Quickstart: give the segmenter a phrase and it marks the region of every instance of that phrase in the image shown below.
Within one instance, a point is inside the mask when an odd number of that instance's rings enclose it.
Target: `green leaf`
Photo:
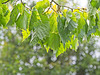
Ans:
[[[5,18],[9,13],[10,11],[8,9],[4,15]]]
[[[65,28],[65,23],[66,19],[67,18],[63,17],[58,16],[57,18],[58,26],[58,30],[61,40],[63,43],[64,45],[66,41],[66,34],[65,30],[64,26]]]
[[[88,32],[88,26],[87,21],[84,28],[85,30],[85,34],[89,33]]]
[[[5,27],[9,20],[10,14],[10,12],[7,6],[8,5],[1,5],[0,8],[0,25],[4,25],[2,26]]]
[[[85,34],[85,33],[84,29],[81,29],[80,33],[78,34],[78,38],[81,43],[83,38],[84,38]]]
[[[39,39],[36,34],[36,32],[32,32],[30,38],[31,36],[31,40],[30,41],[33,45],[33,46],[37,44],[39,40]]]
[[[53,13],[52,14],[50,17],[50,28],[51,32],[58,32],[57,25],[57,14]]]
[[[48,52],[50,48],[50,47],[45,45],[45,47],[47,52],[48,54]]]
[[[30,32],[27,28],[27,30],[22,29],[23,40],[21,41],[24,41],[27,37],[28,39],[29,34],[30,36]]]
[[[48,46],[53,50],[58,50],[58,49],[60,45],[60,39],[59,35],[55,33],[51,33],[49,38],[48,39]]]
[[[90,30],[88,31],[87,36],[89,36],[93,33],[97,32],[96,31],[97,26],[95,26]]]
[[[95,26],[90,30],[88,31],[87,36],[88,42],[90,40],[91,36],[91,34],[96,32],[96,29],[99,27]]]
[[[76,37],[73,41],[71,39],[72,43],[72,49],[74,49],[76,51],[79,45],[78,40]]]
[[[60,54],[65,52],[66,50],[63,45],[63,43],[60,43],[60,46],[56,54],[56,56],[57,58]]]
[[[97,3],[97,0],[91,0],[91,5],[94,7],[96,7]]]
[[[70,48],[71,43],[68,39],[68,42],[65,43],[65,49],[62,43],[60,43],[60,46],[58,50],[57,49],[56,57],[57,57],[62,53],[63,53],[68,49]]]
[[[67,36],[70,32],[71,32],[75,30],[75,27],[76,29],[78,24],[76,23],[72,20],[69,21],[71,22],[69,22],[67,27],[65,28]]]
[[[35,6],[38,11],[39,14],[42,15],[43,15],[43,13],[48,6],[49,8],[50,3],[49,0],[45,0],[37,2],[36,6]]]
[[[68,22],[70,21],[72,16],[72,12],[71,11],[67,11],[66,14],[66,18]]]
[[[78,33],[80,33],[80,31],[83,27],[85,25],[85,21],[82,15],[80,15],[80,19],[78,21]]]
[[[72,43],[68,40],[69,41],[65,43],[65,49],[69,49],[71,44]]]
[[[10,26],[14,25],[15,22],[19,13],[17,6],[14,6],[14,7],[11,13],[9,23],[8,21],[7,25]]]
[[[44,11],[48,6],[49,8],[49,2],[50,4],[49,0],[45,0],[37,2],[36,6],[35,6],[39,13],[39,14],[44,12]]]
[[[0,14],[0,25],[6,26],[6,22],[7,22],[5,17],[4,16]]]
[[[78,38],[80,42],[82,42],[82,38],[83,39],[86,34],[87,36],[88,30],[88,26],[87,21],[86,24],[82,27],[84,28],[80,29],[80,33],[78,33]]]
[[[31,17],[29,26],[29,30],[32,30],[34,27],[34,22],[37,22],[38,18],[37,16],[39,15],[37,15],[38,13],[37,11],[36,8],[33,8]]]
[[[22,28],[20,29],[25,29],[25,31],[28,27],[29,14],[27,11],[24,11],[22,15],[20,15],[16,22],[17,27]]]
[[[22,14],[24,10],[24,8],[23,4],[17,4],[18,12],[19,10],[20,14]]]
[[[40,21],[38,21],[34,23],[34,29],[35,27],[34,32],[36,32],[36,34],[39,39],[43,40],[44,37],[45,39],[47,35],[49,35],[50,28],[49,23],[45,23],[45,24]]]
[[[100,0],[91,0],[91,4],[92,6],[97,8],[97,10],[100,6]]]
[[[95,26],[95,22],[96,24],[95,20],[95,16],[93,14],[92,16],[91,14],[90,18],[89,22],[90,20],[89,24],[90,26],[88,27],[93,28],[91,27]]]
[[[41,15],[43,14],[39,14],[39,15],[41,19],[42,23],[46,23],[49,22],[49,18],[48,18],[47,14]]]

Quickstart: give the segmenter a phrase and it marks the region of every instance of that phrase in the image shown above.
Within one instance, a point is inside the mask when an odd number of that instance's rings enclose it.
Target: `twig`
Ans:
[[[4,4],[5,4],[9,2],[11,0],[6,0],[8,1],[1,3]]]
[[[59,5],[58,3],[53,0],[54,3],[60,7],[65,7],[72,10],[75,9],[67,6],[65,6]]]
[[[53,11],[57,13],[57,11],[52,8],[51,8]]]
[[[50,10],[50,7],[55,13],[56,11],[56,13],[60,11],[60,7],[65,7],[72,10],[73,12],[73,8],[66,6],[59,5],[58,3],[53,0],[51,0],[50,5],[50,6],[45,13],[42,14],[44,14]],[[58,10],[57,11],[52,8],[52,4],[53,2],[58,6]]]
[[[68,7],[68,6],[63,6],[58,4],[57,2],[54,1],[54,0],[52,0],[55,4],[58,5],[58,7],[65,7],[72,10],[73,12],[74,8]],[[79,9],[78,10],[83,12],[84,10],[87,10],[85,8]],[[83,10],[82,10],[83,9]]]
[[[42,14],[44,14],[49,11],[52,6],[52,4],[53,0],[51,0],[50,5],[50,6],[47,10],[47,11]]]
[[[23,6],[31,11],[31,9],[25,6],[25,5],[22,0],[21,1],[21,2]]]

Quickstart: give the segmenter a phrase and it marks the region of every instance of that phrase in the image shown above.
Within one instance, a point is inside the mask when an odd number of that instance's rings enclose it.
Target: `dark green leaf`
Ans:
[[[70,32],[71,32],[75,30],[75,27],[76,29],[78,24],[76,23],[72,20],[69,21],[71,22],[69,22],[67,27],[65,28],[67,36]]]
[[[58,31],[61,39],[64,45],[66,41],[66,34],[65,30],[64,26],[65,28],[65,23],[66,19],[67,18],[63,17],[58,16],[57,20],[58,24]]]

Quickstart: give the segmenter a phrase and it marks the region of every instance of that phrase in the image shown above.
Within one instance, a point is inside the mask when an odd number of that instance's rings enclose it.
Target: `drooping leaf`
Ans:
[[[71,41],[72,45],[72,50],[73,48],[76,52],[79,45],[78,40],[76,37],[74,40],[71,40],[72,42]]]
[[[34,22],[37,22],[38,18],[38,16],[39,16],[37,11],[36,8],[33,8],[31,17],[29,26],[29,30],[32,30],[34,27]]]
[[[59,35],[55,33],[51,33],[49,39],[48,37],[48,42],[47,42],[49,47],[53,50],[58,50],[58,49],[60,45],[60,39]]]
[[[3,27],[6,27],[7,22],[9,21],[10,13],[9,9],[8,9],[7,5],[1,5],[0,8],[0,26],[3,25]]]
[[[57,20],[58,24],[58,30],[61,40],[63,43],[64,45],[66,41],[66,34],[65,30],[64,26],[65,28],[65,23],[66,19],[67,18],[63,17],[58,16]]]
[[[69,21],[71,22],[69,22],[67,27],[65,29],[67,35],[71,32],[75,30],[76,27],[77,29],[78,24],[76,23],[72,20]]]
[[[36,6],[35,6],[39,13],[39,14],[44,12],[44,10],[48,7],[50,2],[48,1],[50,0],[45,0],[37,2]]]
[[[0,27],[1,25],[6,26],[6,18],[2,15],[0,13]]]
[[[29,18],[29,13],[26,11],[24,11],[22,15],[20,15],[16,22],[17,27],[18,27],[22,29],[27,29],[28,27],[29,20],[28,22]]]
[[[85,30],[85,34],[89,33],[88,32],[88,24],[87,21],[84,28]]]
[[[17,19],[17,17],[19,13],[17,6],[14,6],[14,7],[11,13],[9,22],[6,24],[9,26],[15,25],[14,24]]]
[[[50,17],[50,28],[51,32],[58,32],[57,27],[57,15],[53,13],[52,14]]]
[[[33,24],[34,26],[34,30],[33,31],[34,35],[32,36],[35,38],[39,38],[37,39],[42,40],[46,38],[49,34],[50,28],[49,23],[45,23],[45,24],[40,21],[38,21]],[[30,40],[33,41],[34,41],[34,39]],[[37,42],[37,43],[39,42],[35,39]]]
[[[32,32],[30,38],[31,36],[31,40],[30,41],[33,45],[33,46],[37,44],[39,40],[39,39],[36,34],[36,32]]]
[[[57,57],[61,54],[65,52],[66,50],[63,45],[63,43],[60,43],[60,46],[56,54],[56,58]]]
[[[22,14],[24,12],[24,8],[23,4],[17,4],[17,7],[20,14]]]
[[[83,27],[85,25],[85,21],[83,16],[81,15],[80,14],[80,19],[78,21],[78,33],[80,33],[80,31]]]
[[[48,21],[49,21],[48,17],[45,12],[45,15],[44,12],[47,7],[49,7],[50,3],[49,0],[45,0],[41,1],[37,2],[37,3],[35,7],[37,10],[42,22],[44,23]]]
[[[95,26],[90,30],[88,31],[87,36],[88,41],[89,40],[91,36],[91,34],[96,32],[97,26]]]
[[[35,28],[34,32],[35,31],[39,39],[43,40],[43,38],[45,38],[49,33],[50,27],[49,29],[49,24],[47,23],[48,24],[43,24],[43,23],[39,21],[35,23],[34,24]]]

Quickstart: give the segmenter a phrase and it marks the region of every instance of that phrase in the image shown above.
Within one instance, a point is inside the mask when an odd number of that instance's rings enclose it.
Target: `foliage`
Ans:
[[[93,75],[99,75],[100,73],[100,57],[96,58],[94,55],[95,51],[97,51],[98,48],[95,46],[96,42],[94,39],[95,38],[91,38],[89,43],[85,42],[85,41],[79,45],[79,46],[76,53],[74,50],[69,49],[65,52],[56,58],[56,56],[53,52],[53,50],[50,50],[48,54],[45,49],[46,48],[40,48],[40,45],[38,44],[35,46],[32,45],[32,43],[29,43],[30,39],[26,39],[23,43],[21,40],[22,40],[21,35],[19,30],[18,30],[19,32],[14,33],[13,31],[15,31],[14,28],[9,28],[6,30],[2,31],[2,32],[4,35],[4,37],[2,41],[4,41],[4,44],[1,52],[0,61],[0,75],[88,75],[86,74]],[[59,45],[61,46],[59,50],[63,50],[63,44]],[[51,34],[54,36],[59,36],[56,34]],[[52,44],[49,45],[52,46]],[[54,49],[56,47],[55,45]],[[67,43],[66,45],[68,45]]]
[[[23,3],[22,0],[21,1],[21,3],[14,2],[14,0],[11,0],[11,4],[13,5],[13,8],[11,12],[10,11],[8,8],[7,3],[9,3],[10,0],[0,0],[0,26],[6,27],[11,26],[12,26],[15,24],[18,29],[30,30],[27,32],[30,32],[29,37],[30,40],[33,45],[40,44],[43,46],[48,47],[45,49],[49,48],[47,51],[50,49],[54,50],[55,53],[56,51],[56,56],[58,56],[62,53],[64,53],[68,48],[72,49],[76,51],[79,45],[79,42],[82,42],[85,37],[88,42],[92,36],[93,35],[100,35],[100,0],[93,0],[89,1],[89,7],[88,11],[86,8],[78,8],[74,9],[70,7],[64,6],[67,7],[67,10],[65,11],[61,9],[62,5],[57,4],[54,0],[50,0],[52,1],[50,3],[49,0],[45,0],[37,2],[35,6],[31,9],[26,6],[27,5]],[[23,40],[27,38],[28,36],[25,35],[28,33],[24,33],[22,32],[24,38],[23,39]],[[54,8],[52,6],[53,1],[56,5],[56,7]],[[53,12],[49,13],[50,8],[52,8],[53,10]],[[64,50],[61,50],[62,49]]]

